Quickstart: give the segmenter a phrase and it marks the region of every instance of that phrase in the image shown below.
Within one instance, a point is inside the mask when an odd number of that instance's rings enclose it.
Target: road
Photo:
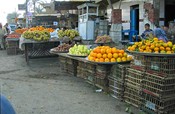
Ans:
[[[113,98],[109,95],[104,93],[99,93],[95,92],[96,88],[90,85],[83,80],[65,73],[61,71],[57,58],[34,59],[30,61],[30,63],[28,66],[26,63],[23,55],[8,56],[5,51],[0,51],[0,66],[1,64],[0,73],[0,79],[1,93],[5,95],[10,101],[18,114],[127,114],[124,109],[129,106]],[[138,112],[135,108],[131,108],[137,113],[134,114],[138,114]]]

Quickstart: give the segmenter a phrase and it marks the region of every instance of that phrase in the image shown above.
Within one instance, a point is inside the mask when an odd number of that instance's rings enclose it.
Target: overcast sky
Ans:
[[[6,22],[6,18],[7,14],[16,11],[14,10],[18,11],[18,4],[22,4],[25,3],[26,0],[3,0],[3,2],[1,2],[0,7],[0,22],[2,22],[3,26]],[[52,0],[44,0],[48,2]],[[20,13],[19,11],[18,13]]]

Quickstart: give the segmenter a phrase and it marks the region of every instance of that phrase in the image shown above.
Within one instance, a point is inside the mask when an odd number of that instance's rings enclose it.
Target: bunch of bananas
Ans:
[[[50,32],[46,31],[28,31],[24,32],[22,36],[27,39],[32,39],[36,41],[46,41],[50,39]]]
[[[59,30],[58,33],[59,38],[64,38],[62,37],[66,36],[70,38],[70,40],[73,40],[76,36],[80,36],[79,35],[78,31],[74,30],[68,30],[62,31],[64,30]]]

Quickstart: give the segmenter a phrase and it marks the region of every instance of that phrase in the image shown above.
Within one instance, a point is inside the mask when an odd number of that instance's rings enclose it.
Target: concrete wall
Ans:
[[[151,28],[154,29],[155,27],[156,26],[152,25],[145,16],[144,3],[144,2],[148,2],[153,3],[153,0],[125,0],[121,2],[123,3],[121,5],[122,13],[122,21],[123,21],[122,25],[124,30],[129,29],[130,29],[130,6],[137,5],[139,5],[139,14],[140,20],[144,20],[142,21],[140,21],[139,24],[139,29],[140,27],[139,33],[141,34],[144,30],[144,25],[145,23],[149,23],[151,24]],[[165,0],[160,0],[160,18],[164,18],[165,17],[164,8]],[[108,6],[107,11],[107,12],[109,19],[110,21],[111,19],[110,20],[111,14],[111,10]],[[119,8],[119,2],[117,2],[113,4],[113,7],[117,9]],[[160,25],[164,25],[164,21],[160,21]]]

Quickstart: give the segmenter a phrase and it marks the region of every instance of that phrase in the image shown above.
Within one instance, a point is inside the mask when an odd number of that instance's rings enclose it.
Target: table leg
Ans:
[[[28,47],[26,43],[25,45],[25,57],[27,64],[29,64],[29,60],[28,51]]]

